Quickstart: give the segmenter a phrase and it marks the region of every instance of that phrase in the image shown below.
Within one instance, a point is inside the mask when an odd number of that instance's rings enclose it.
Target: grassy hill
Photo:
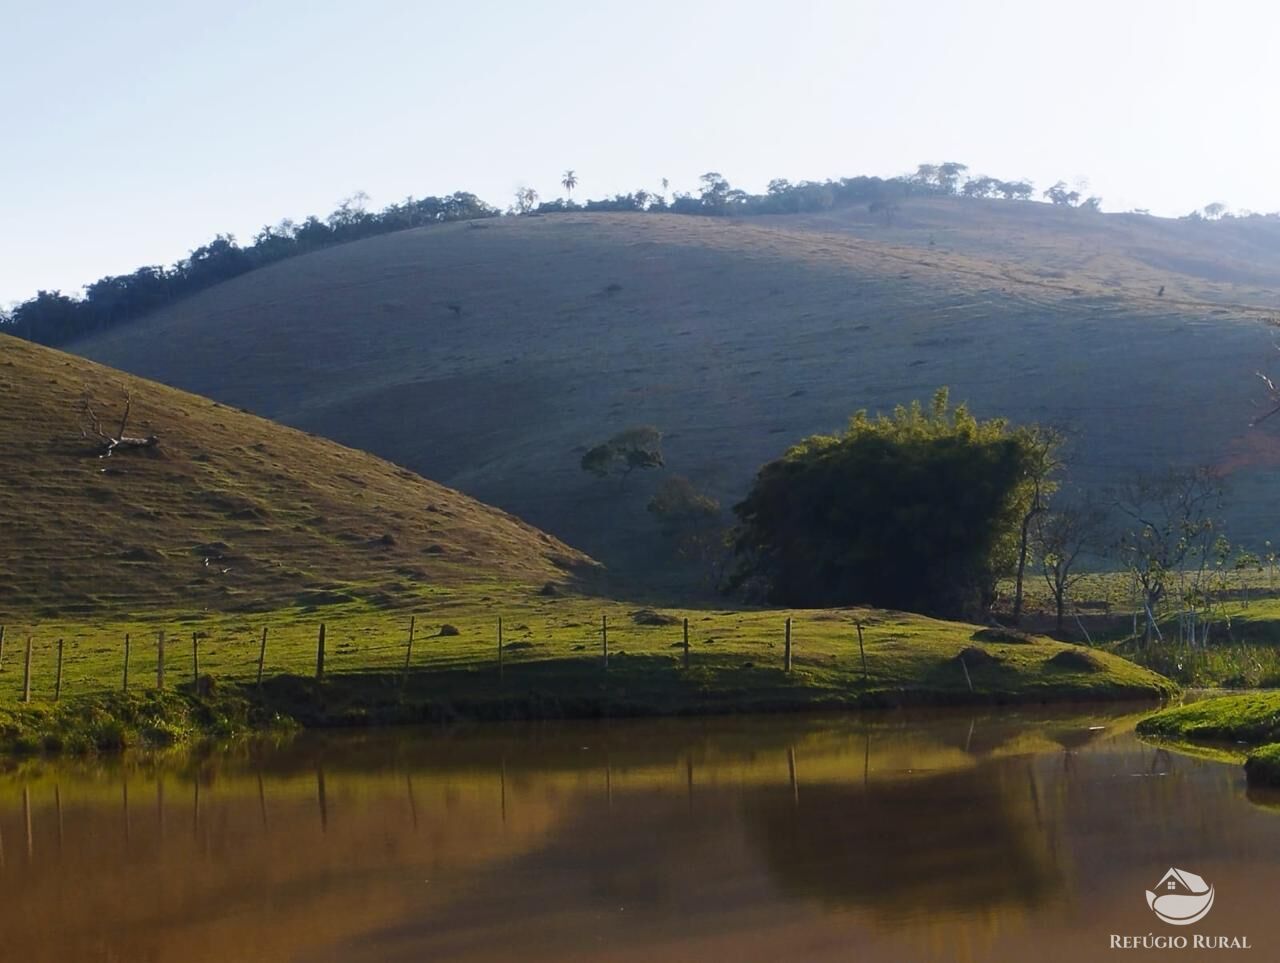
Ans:
[[[136,378],[69,355],[0,335],[0,602],[0,613],[75,614],[164,609],[191,613],[266,608],[354,598],[389,603],[427,587],[481,580],[533,584],[566,579],[571,568],[590,564],[585,556],[505,513],[374,457],[191,395]],[[108,435],[117,431],[127,398],[132,399],[128,434],[158,437],[157,446],[104,455],[85,403]]]
[[[293,720],[308,725],[346,725],[438,719],[714,712],[941,703],[1163,698],[1175,689],[1168,680],[1108,653],[895,612],[672,609],[657,611],[576,590],[573,575],[593,569],[591,559],[497,509],[358,451],[47,348],[0,337],[0,624],[8,631],[8,654],[0,647],[0,751],[112,748],[139,742],[151,745]],[[156,438],[155,444],[107,452],[102,436]],[[321,624],[327,627],[324,681],[315,678]],[[15,707],[27,679],[27,663],[34,705]],[[794,668],[785,665],[786,637],[794,626]]]
[[[804,434],[838,428],[857,407],[881,408],[928,394],[942,383],[981,414],[1056,422],[1076,432],[1076,479],[1100,487],[1140,467],[1213,462],[1235,473],[1234,536],[1280,539],[1272,508],[1280,448],[1264,430],[1247,427],[1261,401],[1254,373],[1275,355],[1267,319],[1280,308],[1280,231],[1267,222],[1195,223],[1057,209],[1042,204],[934,199],[906,202],[890,225],[864,211],[731,220],[659,215],[561,215],[448,225],[378,237],[278,263],[201,293],[148,318],[72,347],[90,357],[221,400],[381,455],[523,517],[619,569],[660,571],[661,541],[644,506],[661,473],[601,482],[578,469],[581,452],[622,428],[647,422],[664,431],[668,473],[684,474],[727,504],[741,495],[756,468]]]

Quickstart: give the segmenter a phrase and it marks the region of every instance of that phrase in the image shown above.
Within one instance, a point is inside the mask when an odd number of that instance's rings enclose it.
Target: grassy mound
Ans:
[[[1253,746],[1280,741],[1280,692],[1246,694],[1207,699],[1187,705],[1169,708],[1143,720],[1137,727],[1138,734],[1171,741],[1221,743],[1243,743]]]
[[[395,605],[423,585],[443,586],[479,579],[495,583],[538,583],[565,579],[569,570],[590,564],[584,555],[505,513],[381,460],[221,405],[26,342],[0,336],[0,622],[7,611],[47,616],[181,608],[187,613],[327,604],[359,598]],[[117,450],[107,457],[99,433],[116,434],[128,404],[128,435],[158,439],[153,447]]]
[[[1245,771],[1249,784],[1253,786],[1280,787],[1280,743],[1271,743],[1259,747],[1249,754],[1245,763]]]

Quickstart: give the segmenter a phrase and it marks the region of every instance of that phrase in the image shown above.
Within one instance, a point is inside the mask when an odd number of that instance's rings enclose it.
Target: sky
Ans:
[[[1084,0],[1069,4],[1022,0],[639,2],[327,0],[0,1],[0,118],[4,119],[0,168],[0,306],[51,288],[74,294],[98,277],[177,260],[221,231],[247,241],[265,223],[328,213],[344,197],[363,189],[377,208],[403,198],[468,190],[504,208],[522,185],[555,198],[564,169],[577,171],[579,198],[648,189],[696,190],[698,175],[713,169],[753,193],[777,176],[795,180],[906,173],[922,162],[962,161],[975,173],[1033,180],[1038,188],[1085,179],[1109,211],[1140,207],[1175,216],[1217,200],[1241,210],[1280,211],[1280,127],[1275,122],[1280,4],[1239,0]]]

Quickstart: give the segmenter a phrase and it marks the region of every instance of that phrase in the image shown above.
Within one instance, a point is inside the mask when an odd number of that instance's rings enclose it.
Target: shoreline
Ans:
[[[321,682],[289,674],[265,679],[261,688],[201,678],[200,685],[81,696],[57,703],[0,708],[0,757],[113,754],[133,749],[154,750],[230,741],[263,734],[408,725],[618,718],[676,718],[904,709],[1050,705],[1068,706],[1126,702],[1158,708],[1176,694],[1176,687],[1111,681],[1084,686],[1069,679],[1056,686],[1042,683],[1012,688],[987,687],[973,691],[924,686],[841,686],[799,670],[789,677],[776,670],[760,670],[757,684],[715,688],[696,677],[657,680],[633,677],[622,669],[594,687],[578,686],[572,672],[564,673],[558,685],[534,684],[517,671],[494,687],[492,679],[473,679],[471,686],[460,685],[455,673],[425,673],[407,680],[392,674],[333,675]],[[469,670],[471,676],[493,675]]]

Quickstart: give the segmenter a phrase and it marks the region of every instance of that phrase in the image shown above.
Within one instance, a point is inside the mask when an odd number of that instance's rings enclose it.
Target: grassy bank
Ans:
[[[1170,681],[1111,654],[1031,636],[996,633],[970,625],[876,610],[720,610],[677,608],[657,610],[592,598],[544,594],[531,587],[517,593],[477,585],[421,594],[416,605],[388,611],[357,600],[257,615],[185,616],[170,612],[131,622],[9,624],[7,652],[0,666],[0,709],[6,713],[0,748],[113,748],[113,719],[127,744],[232,735],[268,725],[345,726],[444,720],[669,715],[912,705],[1163,699],[1176,690]],[[19,706],[27,635],[33,637],[32,706]],[[325,676],[315,681],[319,627],[325,625]],[[165,632],[165,694],[157,693],[160,632]],[[63,640],[62,702],[55,707],[58,638]],[[255,684],[264,628],[267,640],[262,686]],[[128,697],[123,696],[125,635],[130,638]],[[785,669],[787,619],[791,620],[792,667]],[[501,665],[497,646],[499,616],[503,619]],[[683,646],[686,619],[689,639],[688,667]],[[865,628],[860,649],[856,624]]]
[[[1138,733],[1146,737],[1176,743],[1228,751],[1237,756],[1245,755],[1245,771],[1251,786],[1280,786],[1280,690],[1212,698],[1187,705],[1166,709],[1141,721],[1137,727]]]

